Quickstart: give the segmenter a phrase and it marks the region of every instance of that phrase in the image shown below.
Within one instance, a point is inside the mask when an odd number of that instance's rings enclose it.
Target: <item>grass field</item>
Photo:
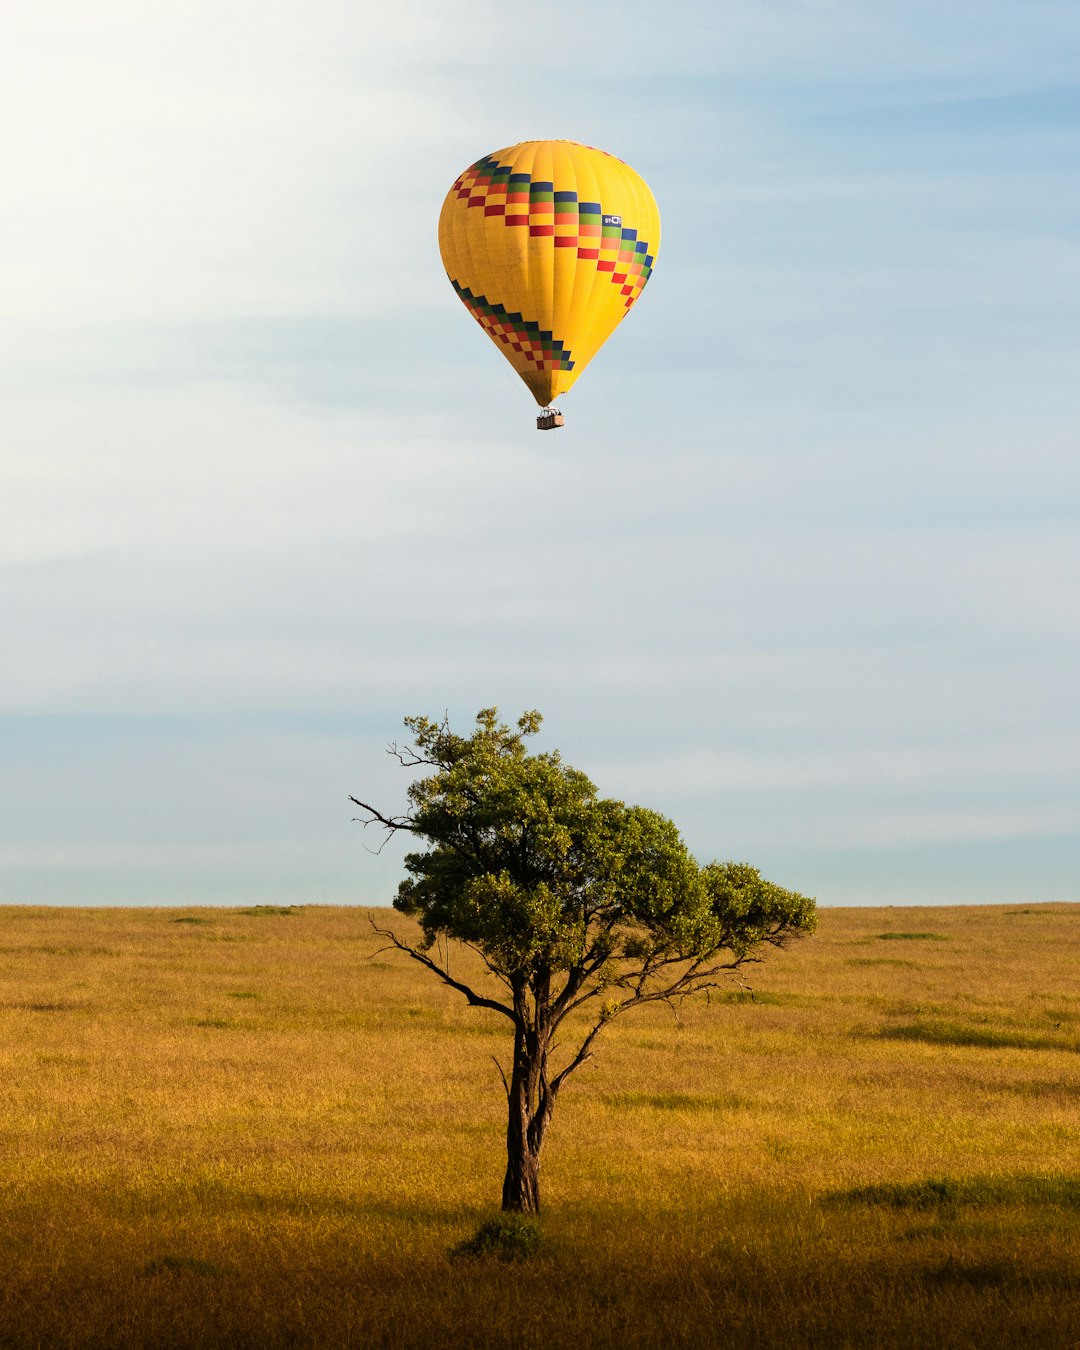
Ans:
[[[1080,904],[961,908],[822,910],[819,934],[753,968],[754,998],[738,987],[713,1002],[642,1011],[614,1024],[561,1099],[543,1162],[543,1254],[520,1264],[448,1256],[496,1207],[504,1160],[501,1086],[491,1056],[506,1051],[501,1019],[475,1010],[397,955],[377,952],[363,910],[0,908],[0,1345],[23,1347],[545,1346],[934,1347],[1080,1347]]]

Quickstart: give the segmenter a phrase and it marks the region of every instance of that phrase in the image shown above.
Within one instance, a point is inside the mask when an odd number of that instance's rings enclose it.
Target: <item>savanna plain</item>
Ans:
[[[496,1211],[504,1161],[505,1104],[493,1056],[507,1058],[505,1023],[465,1002],[374,936],[365,910],[340,907],[213,909],[0,908],[0,1345],[16,1347],[418,1347],[422,1346],[1057,1347],[1080,1347],[1080,905],[823,909],[818,934],[772,956],[710,999],[638,1011],[614,1022],[560,1100],[542,1165],[542,1247],[523,1261],[451,1253]],[[377,919],[410,933],[406,919],[378,910]],[[459,969],[482,978],[463,952]]]

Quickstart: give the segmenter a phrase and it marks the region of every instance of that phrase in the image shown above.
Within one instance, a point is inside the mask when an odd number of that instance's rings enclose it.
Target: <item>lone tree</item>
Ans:
[[[590,1058],[599,1033],[623,1012],[643,1004],[674,1001],[715,987],[731,972],[816,926],[814,900],[771,884],[746,864],[694,862],[673,823],[651,810],[600,797],[587,776],[562,762],[559,752],[530,753],[524,741],[541,727],[540,713],[526,712],[511,730],[493,708],[480,711],[471,736],[454,734],[445,719],[406,718],[414,743],[389,750],[405,768],[431,770],[408,786],[409,810],[390,816],[353,797],[365,824],[414,835],[428,846],[409,855],[393,907],[419,921],[423,937],[416,945],[381,927],[380,935],[469,1000],[506,1018],[513,1031],[513,1058],[509,1073],[499,1065],[508,1103],[507,1166],[502,1192],[503,1211],[539,1212],[539,1158],[559,1094],[567,1079]],[[479,956],[495,981],[486,993],[450,971],[446,939],[462,942]],[[578,1031],[568,1051],[556,1053],[555,1034],[576,1013]]]

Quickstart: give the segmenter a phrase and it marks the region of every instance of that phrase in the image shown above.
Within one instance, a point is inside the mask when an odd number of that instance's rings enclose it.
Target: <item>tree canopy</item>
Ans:
[[[510,1111],[504,1209],[537,1210],[540,1150],[562,1083],[587,1060],[602,1029],[625,1011],[649,1002],[672,1001],[719,986],[735,969],[815,927],[814,900],[768,882],[748,863],[696,863],[673,823],[652,810],[601,797],[586,775],[564,763],[558,751],[530,752],[525,741],[541,728],[539,712],[525,712],[512,729],[490,707],[479,712],[471,735],[453,733],[446,719],[406,718],[413,744],[390,749],[404,767],[423,771],[408,787],[409,810],[388,816],[356,798],[366,824],[410,833],[427,846],[406,856],[394,907],[419,922],[423,938],[414,943],[385,927],[379,930],[397,947],[465,996],[470,1004],[497,1011],[513,1025],[514,1059],[509,1071],[501,1068]],[[478,954],[494,981],[479,988],[452,972],[440,942],[461,941]],[[579,1013],[577,1036],[567,1053],[553,1060],[555,1033],[566,1018]]]

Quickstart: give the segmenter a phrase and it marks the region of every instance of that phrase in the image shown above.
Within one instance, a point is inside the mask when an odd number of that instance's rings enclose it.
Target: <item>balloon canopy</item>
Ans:
[[[439,246],[448,276],[462,301],[517,371],[542,408],[567,391],[639,297],[653,270],[660,240],[659,209],[646,183],[631,167],[609,153],[570,141],[528,141],[487,155],[462,172],[446,196],[439,222]]]

